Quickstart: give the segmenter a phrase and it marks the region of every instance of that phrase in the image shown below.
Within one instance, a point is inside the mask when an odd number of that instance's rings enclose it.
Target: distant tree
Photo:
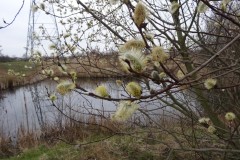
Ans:
[[[3,56],[2,49],[1,50],[2,46],[0,44],[0,56]]]
[[[3,49],[1,49],[2,47],[0,44],[0,62],[8,62],[16,60],[16,58],[12,57],[7,56],[9,55],[4,55],[3,53]]]

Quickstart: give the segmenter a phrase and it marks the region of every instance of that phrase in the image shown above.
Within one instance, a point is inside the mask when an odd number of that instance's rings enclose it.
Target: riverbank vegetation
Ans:
[[[68,75],[62,71],[61,66],[58,66],[58,60],[54,57],[44,57],[41,64],[37,64],[33,63],[30,59],[20,60],[22,59],[13,59],[7,62],[0,62],[0,90],[3,89],[13,88],[13,87],[31,84],[45,79],[49,76],[43,72],[46,71],[52,70],[53,74],[52,76],[61,78],[62,77],[67,77]],[[92,50],[92,51],[85,53],[85,56],[71,57],[65,58],[60,60],[68,70],[76,72],[76,76],[80,78],[94,77],[98,78],[115,77],[120,77],[124,75],[122,71],[121,72],[121,67],[119,67],[116,53],[113,52],[109,53],[100,53],[96,51]],[[83,66],[85,67],[79,67],[79,65]]]
[[[183,120],[179,122],[169,117],[159,119],[161,127],[150,124],[141,125],[136,123],[137,119],[132,119],[132,122],[128,121],[128,124],[118,123],[92,116],[87,119],[84,124],[81,120],[68,121],[71,123],[66,123],[65,126],[57,127],[57,125],[53,126],[49,126],[42,130],[40,137],[36,132],[30,133],[23,129],[19,131],[17,143],[13,145],[10,139],[1,139],[1,150],[0,155],[2,159],[18,160],[43,159],[66,159],[70,160],[85,159],[95,159],[104,160],[119,159],[138,160],[147,159],[158,160],[170,158],[175,159],[183,158],[187,160],[204,158],[207,159],[210,157],[214,160],[218,160],[219,158],[233,154],[235,150],[229,150],[223,149],[226,147],[223,141],[219,141],[217,137],[206,131],[207,129],[200,125],[194,125],[190,122]],[[205,149],[197,149],[191,148],[196,145]],[[179,145],[181,145],[182,149],[178,149]],[[210,141],[215,138],[214,142]]]
[[[0,90],[5,89],[12,88],[15,86],[17,86],[29,84],[34,74],[35,76],[37,71],[37,67],[38,66],[34,65],[26,60],[22,60],[16,59],[18,60],[13,60],[6,62],[0,62]]]

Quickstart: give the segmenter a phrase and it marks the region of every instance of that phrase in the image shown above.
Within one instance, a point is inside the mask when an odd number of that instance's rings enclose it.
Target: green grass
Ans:
[[[33,69],[25,68],[25,66],[31,67],[30,66],[34,68],[31,63],[27,61],[22,61],[22,60],[20,61],[6,62],[0,63],[0,68],[1,70],[5,70],[6,73],[9,69],[11,69],[15,71],[15,72],[26,73],[30,71],[31,70]]]
[[[85,160],[89,159],[106,160],[119,160],[123,159],[128,160],[159,160],[161,157],[157,156],[150,151],[149,150],[145,150],[146,148],[142,146],[142,142],[137,139],[130,136],[115,136],[111,138],[104,141],[91,143],[86,145],[81,146],[71,145],[61,142],[58,143],[52,146],[43,145],[30,149],[26,149],[20,154],[14,156],[7,159],[2,160],[81,160],[79,159]],[[104,136],[100,134],[99,136],[93,134],[82,142],[79,143],[86,143],[90,141],[94,141],[103,138]]]
[[[105,160],[163,160],[168,158],[170,152],[170,148],[179,148],[170,134],[162,132],[154,132],[147,130],[138,128],[133,136],[131,135],[114,135],[113,137],[109,137],[109,134],[98,132],[90,132],[79,139],[75,138],[74,142],[80,145],[71,145],[64,143],[61,141],[53,145],[46,145],[46,143],[42,142],[42,145],[38,145],[37,147],[28,149],[23,149],[21,153],[12,157],[8,158],[8,160],[91,160],[89,159]],[[183,150],[181,151],[175,151],[172,155],[172,159],[184,159],[188,160],[192,159],[196,159],[199,155],[197,155],[192,152],[187,152]],[[178,138],[181,139],[181,144],[189,148],[189,144],[183,138],[182,140],[180,135]],[[219,155],[219,153],[207,152],[202,155],[205,156],[212,156]],[[153,138],[156,140],[154,143],[150,140]],[[189,130],[185,135],[191,134]],[[206,143],[202,145],[206,148]],[[62,139],[66,140],[64,137]],[[218,144],[216,142],[214,145]],[[148,134],[151,133],[151,136]],[[167,142],[167,146],[165,145]]]
[[[65,143],[59,143],[52,147],[48,147],[44,145],[42,145],[36,148],[27,150],[17,156],[6,159],[3,160],[62,160],[60,159],[65,160],[71,159],[73,160],[77,158],[75,157],[78,157],[80,152],[73,146],[64,144]]]

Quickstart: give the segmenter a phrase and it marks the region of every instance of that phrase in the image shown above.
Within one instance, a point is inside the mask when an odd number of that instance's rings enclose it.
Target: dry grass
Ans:
[[[32,68],[32,69],[25,68],[25,66],[30,66],[32,65],[28,62],[24,61],[14,61],[12,62],[8,62],[0,63],[0,90],[5,89],[12,88],[18,86],[34,83],[34,82],[39,81],[39,77],[40,76],[36,75],[38,67],[37,66]],[[19,73],[19,76],[9,75],[8,72],[9,69],[14,70],[14,72]],[[25,76],[21,76],[24,74],[25,74]]]
[[[51,59],[49,60],[43,61],[43,62],[40,66],[36,67],[33,69],[26,69],[25,66],[27,64],[30,66],[28,62],[18,62],[0,63],[0,66],[2,66],[0,70],[0,90],[14,87],[33,83],[44,79],[48,77],[42,75],[41,70],[44,68],[50,68],[54,70],[54,76],[57,76],[62,77],[67,76],[66,74],[62,73],[59,69],[58,65],[58,61],[55,59]],[[63,64],[67,66],[67,72],[75,71],[76,72],[78,77],[116,77],[120,75],[121,75],[121,70],[117,69],[118,63],[114,57],[110,56],[92,56],[91,59],[88,57],[83,57],[75,58],[68,60],[68,62],[61,60],[61,64]],[[12,69],[17,72],[18,71],[22,74],[26,74],[26,76],[25,77],[19,76],[14,76],[8,75],[8,69]]]
[[[208,155],[214,157],[211,159],[217,159],[223,154],[214,152],[198,153],[192,151],[181,149],[181,145],[185,148],[203,148],[216,147],[223,148],[225,147],[221,142],[216,139],[215,135],[207,133],[206,129],[198,125],[191,125],[187,123],[180,123],[176,121],[169,120],[169,122],[164,121],[162,124],[172,124],[164,127],[159,127],[152,125],[143,127],[129,123],[119,123],[113,122],[108,119],[98,119],[94,117],[89,117],[86,123],[82,123],[70,122],[61,127],[57,125],[47,126],[42,130],[41,134],[31,132],[30,134],[23,129],[19,130],[19,135],[17,145],[14,147],[8,139],[1,140],[1,158],[14,155],[20,155],[17,157],[13,157],[10,159],[20,159],[24,160],[29,159],[60,159],[75,160],[79,159],[88,160],[92,159],[107,160],[123,159],[132,160],[155,159],[157,160],[166,159],[173,150],[172,159],[200,159],[204,156]],[[87,123],[99,124],[97,125],[87,125]]]
[[[115,56],[108,55],[110,56],[108,56],[94,55],[90,57],[84,56],[76,58],[70,58],[66,60],[60,60],[61,64],[67,66],[67,71],[69,72],[73,71],[77,72],[78,77],[115,77],[120,75],[118,74],[121,74],[119,67],[120,66]],[[59,64],[59,60],[52,58],[54,59],[49,59],[46,61],[44,61],[42,68],[50,68],[54,70],[55,76],[67,76],[61,72],[58,65]]]

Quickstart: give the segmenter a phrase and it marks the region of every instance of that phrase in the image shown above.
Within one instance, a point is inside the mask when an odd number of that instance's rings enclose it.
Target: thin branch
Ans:
[[[95,15],[97,14],[95,14],[83,3],[79,0],[76,0],[78,4],[80,4],[87,12],[93,16],[93,18],[94,18],[102,24],[110,31],[120,39],[124,42],[126,42],[126,40],[115,31],[104,22],[101,20],[103,19],[101,19],[97,16]]]
[[[234,149],[227,149],[213,148],[200,148],[202,149],[191,148],[177,149],[176,148],[172,150],[181,150],[188,151],[203,152],[208,152],[206,151],[211,152],[229,152],[236,153],[240,153],[240,150]]]
[[[237,36],[224,47],[219,51],[216,53],[214,55],[201,65],[195,69],[191,72],[189,73],[184,77],[183,78],[184,80],[187,76],[188,77],[194,74],[202,69],[213,60],[217,57],[224,51],[229,47],[236,41],[240,38],[240,34],[237,35]]]
[[[26,0],[23,0],[22,4],[20,8],[16,14],[13,19],[10,23],[6,23],[8,24],[4,26],[0,26],[0,30],[1,29],[5,28],[9,26],[15,21],[17,17],[20,13],[20,12],[22,9],[24,5],[25,1]]]

